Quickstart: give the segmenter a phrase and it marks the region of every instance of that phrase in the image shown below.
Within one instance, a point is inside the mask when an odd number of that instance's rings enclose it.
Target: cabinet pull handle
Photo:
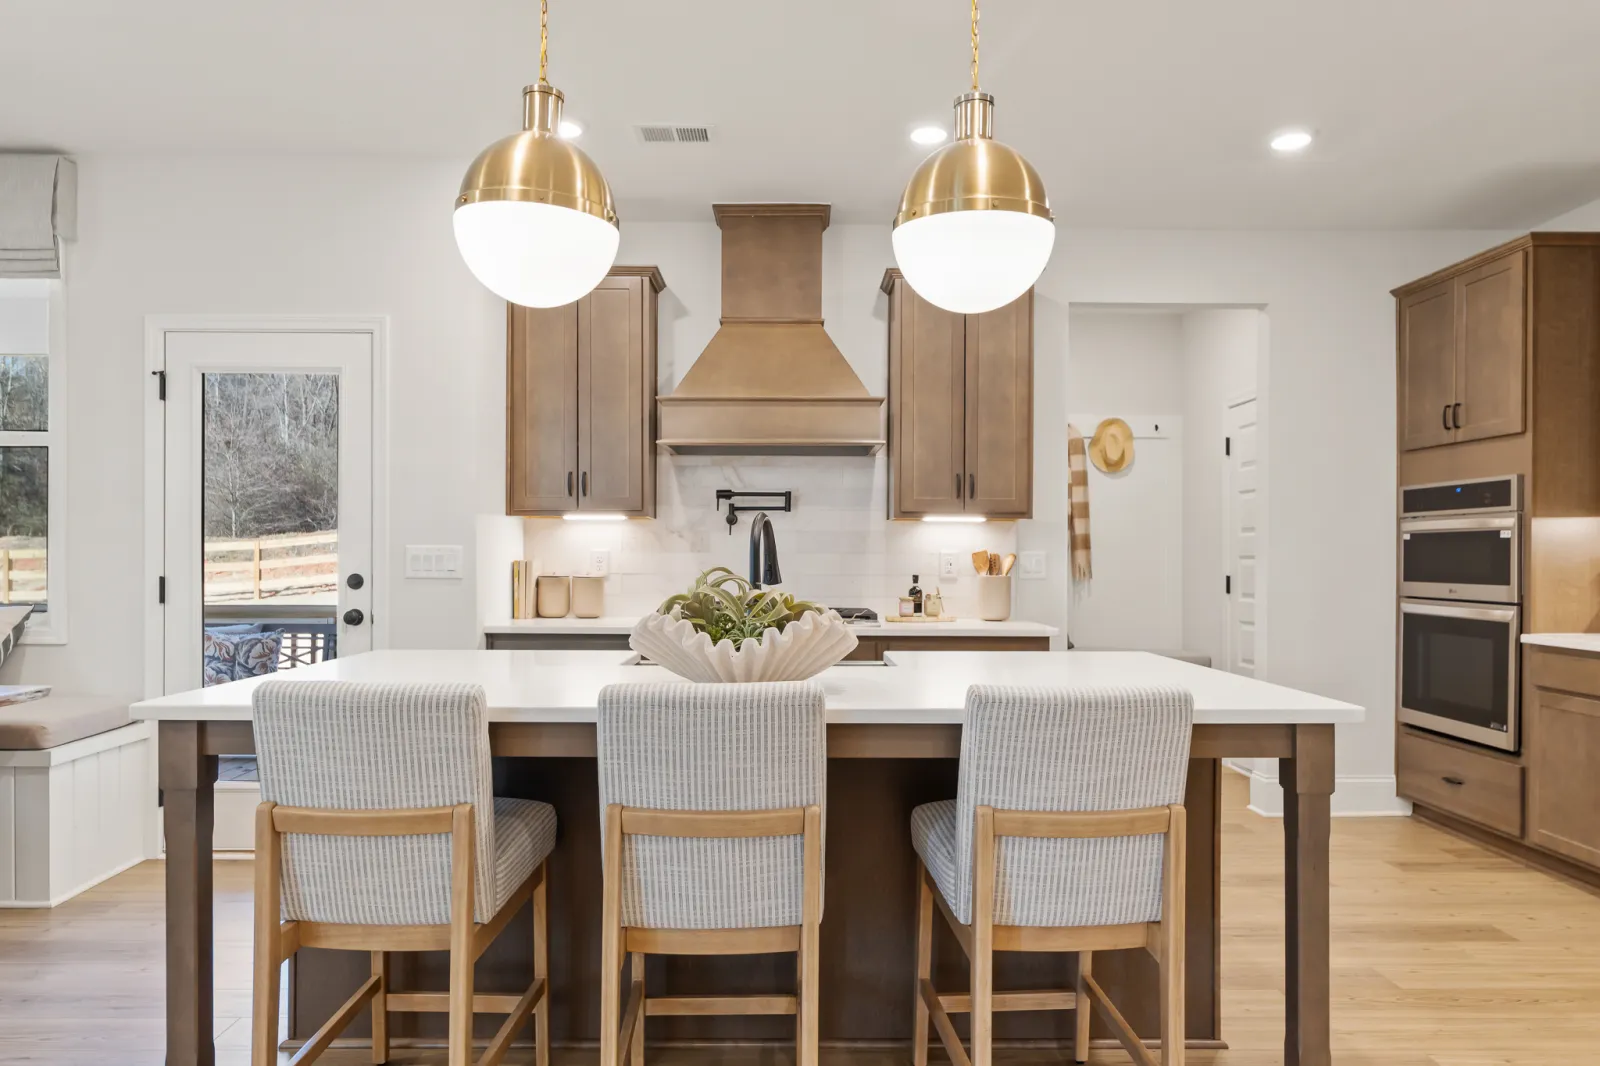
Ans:
[[[1441,777],[1441,780],[1445,783],[1454,786],[1461,786],[1465,783],[1463,779],[1453,776],[1446,775]]]
[[[955,488],[958,500],[962,498],[962,476],[958,471],[955,475]]]
[[[581,492],[583,496],[587,497],[588,493],[588,472],[584,471],[581,475]]]
[[[969,481],[968,488],[968,500],[975,500],[976,495],[975,484],[975,475],[969,473],[968,477]]]
[[[566,496],[570,498],[573,496],[573,484],[574,476],[573,472],[569,471],[566,478]]]
[[[1442,409],[1442,424],[1444,429],[1448,431],[1452,428],[1450,424],[1450,404],[1447,403]]]
[[[1453,406],[1453,422],[1455,430],[1461,428],[1460,414],[1462,402],[1456,402]]]

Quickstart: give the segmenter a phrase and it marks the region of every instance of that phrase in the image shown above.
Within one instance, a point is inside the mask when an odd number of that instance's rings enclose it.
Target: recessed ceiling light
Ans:
[[[1288,130],[1275,135],[1269,144],[1276,151],[1283,153],[1291,153],[1301,151],[1310,145],[1313,139],[1312,134],[1304,130]]]
[[[919,145],[931,146],[942,143],[947,137],[947,132],[942,126],[919,126],[911,131],[910,137],[913,142]]]
[[[570,140],[579,138],[584,131],[583,127],[578,123],[569,119],[565,119],[560,122],[558,129],[558,133],[561,138]]]

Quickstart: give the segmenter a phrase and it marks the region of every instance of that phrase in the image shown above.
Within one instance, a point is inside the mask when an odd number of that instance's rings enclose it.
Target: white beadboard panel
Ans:
[[[145,813],[154,806],[154,785],[149,771],[150,731],[134,725],[94,738],[69,761],[42,761],[37,765],[0,766],[0,864],[0,907],[52,907],[144,859],[146,847]],[[49,750],[58,753],[83,742]]]
[[[0,766],[0,903],[16,900],[15,870],[15,830],[17,814],[15,787],[15,772],[13,768]]]

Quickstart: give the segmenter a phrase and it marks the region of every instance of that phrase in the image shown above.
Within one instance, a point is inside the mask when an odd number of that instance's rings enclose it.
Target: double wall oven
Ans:
[[[1406,487],[1401,490],[1399,560],[1400,608],[1399,719],[1407,724],[1508,751],[1517,751],[1523,550],[1522,485],[1520,475],[1499,478]]]

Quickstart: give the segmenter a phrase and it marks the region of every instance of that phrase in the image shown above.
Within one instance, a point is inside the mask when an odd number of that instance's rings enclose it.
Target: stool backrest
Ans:
[[[485,693],[478,686],[452,683],[374,683],[274,680],[260,685],[253,694],[253,717],[262,799],[286,806],[342,810],[432,808],[468,803],[474,804],[476,915],[480,922],[492,914],[495,848],[492,787]],[[283,841],[283,910],[285,919],[383,925],[449,923],[450,836],[343,837],[290,834]]]
[[[821,687],[811,683],[683,684],[613,684],[600,693],[597,732],[601,826],[608,805],[680,811],[763,810],[825,804],[826,770],[825,704]],[[628,836],[623,844],[622,920],[627,927],[706,929],[799,925],[802,916],[803,856],[801,836],[732,839]]]
[[[1139,809],[1183,803],[1186,786],[1193,704],[1189,692],[1171,687],[1052,688],[1025,686],[974,686],[968,691],[962,740],[957,809],[958,919],[972,922],[974,808],[984,804],[999,810],[1072,812]],[[995,924],[1034,926],[1093,926],[1155,921],[1160,918],[1163,835],[1093,839],[1001,838],[997,843]]]

